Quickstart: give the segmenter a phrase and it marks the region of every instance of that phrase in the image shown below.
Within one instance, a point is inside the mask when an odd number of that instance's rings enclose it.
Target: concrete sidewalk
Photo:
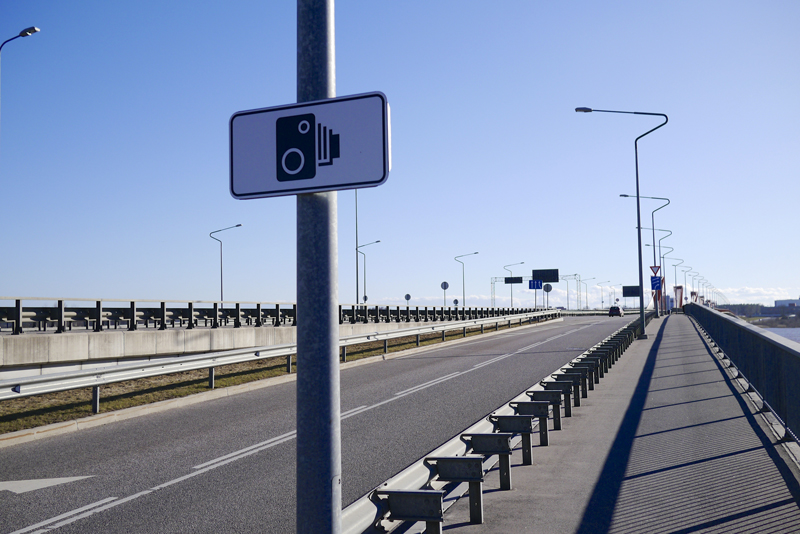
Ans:
[[[652,321],[647,329],[648,339],[635,342],[570,418],[563,419],[563,431],[551,431],[549,447],[534,446],[532,466],[523,466],[519,449],[512,457],[512,491],[500,491],[496,468],[484,482],[484,524],[470,525],[467,498],[462,498],[446,512],[443,530],[458,533],[620,533],[645,532],[696,533],[746,533],[800,532],[798,469],[736,383],[732,381],[688,317],[678,314]]]

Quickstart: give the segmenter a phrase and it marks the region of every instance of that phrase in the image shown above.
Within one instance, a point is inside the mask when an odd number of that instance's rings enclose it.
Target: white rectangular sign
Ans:
[[[238,112],[230,118],[230,190],[233,198],[248,199],[377,186],[386,181],[391,166],[390,119],[388,102],[383,92],[370,93],[276,107]]]

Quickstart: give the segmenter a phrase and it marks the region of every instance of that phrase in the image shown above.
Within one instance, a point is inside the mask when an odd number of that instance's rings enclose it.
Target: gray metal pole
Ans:
[[[355,245],[356,255],[355,259],[356,261],[356,304],[358,307],[359,301],[359,261],[358,254],[359,250],[358,237],[358,211],[357,192],[357,188],[355,191],[355,233],[356,247]]]
[[[341,465],[340,392],[338,354],[338,323],[337,192],[303,194],[297,195],[297,311],[298,315],[297,350],[297,439],[296,532],[304,534],[341,533]],[[297,0],[297,101],[302,102],[335,97],[334,0]]]

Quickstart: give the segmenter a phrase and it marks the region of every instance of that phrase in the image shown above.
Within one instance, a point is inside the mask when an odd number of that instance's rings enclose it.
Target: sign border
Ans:
[[[229,192],[234,199],[243,200],[289,196],[307,193],[326,192],[373,187],[379,186],[386,182],[391,168],[391,133],[390,129],[391,121],[389,104],[386,95],[379,91],[306,102],[240,111],[233,114],[229,120]],[[382,103],[382,129],[384,154],[383,163],[383,173],[381,179],[364,182],[352,182],[341,184],[332,189],[330,186],[300,187],[273,192],[265,191],[243,194],[237,194],[234,190],[233,167],[233,123],[236,117],[261,113],[316,106],[337,102],[354,100],[379,97]]]

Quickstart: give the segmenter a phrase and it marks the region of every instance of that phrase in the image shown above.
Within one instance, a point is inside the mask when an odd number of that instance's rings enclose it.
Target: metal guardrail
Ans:
[[[376,490],[417,490],[421,488],[439,490],[445,488],[448,483],[435,480],[433,471],[422,458],[355,501],[343,510],[341,520],[341,534],[370,534],[389,531],[400,525],[393,526],[385,524],[379,528],[375,528],[385,517],[388,512],[385,502],[375,497]],[[494,425],[485,417],[430,453],[425,457],[463,456],[469,452],[469,444],[460,436],[468,434],[494,433]],[[526,392],[544,390],[538,383],[492,412],[491,415],[512,415],[516,413],[509,403],[531,400]],[[638,317],[574,359],[578,360],[583,356],[592,352],[625,330],[638,331]],[[487,457],[484,461],[484,470],[488,471],[497,461],[497,457]],[[522,438],[516,435],[512,443],[515,447]],[[451,488],[451,495],[459,491],[459,485]],[[561,368],[554,373],[561,374]]]
[[[684,306],[684,312],[694,318],[699,325],[716,345],[730,361],[732,365],[750,385],[779,420],[784,427],[788,436],[797,441],[796,431],[800,430],[800,397],[797,393],[797,388],[800,381],[800,344],[760,328],[749,324],[742,320],[719,312],[707,306],[691,303]]]
[[[73,325],[98,332],[106,328],[125,328],[130,331],[137,330],[139,326],[154,327],[163,330],[177,327],[191,329],[201,325],[214,328],[232,324],[236,329],[244,325],[259,327],[269,325],[276,326],[287,325],[296,326],[297,311],[294,303],[190,301],[179,307],[170,305],[175,301],[47,298],[0,296],[0,301],[14,301],[14,307],[0,307],[0,328],[10,328],[15,335],[23,333],[25,327],[46,331],[50,326],[56,334],[72,330]],[[531,312],[534,308],[444,307],[433,306],[339,305],[339,324],[350,324],[388,322],[457,321]],[[28,301],[36,302],[47,301],[56,303],[50,306],[25,305]],[[91,302],[93,306],[65,304]]]
[[[296,353],[296,344],[279,345],[249,348],[207,353],[199,355],[174,357],[145,362],[67,372],[10,379],[0,381],[0,400],[64,391],[87,387],[95,387],[95,412],[99,411],[99,386],[130,380],[199,369],[209,369],[209,381],[212,388],[214,378],[213,369],[219,366],[261,359],[284,356],[290,356]],[[416,335],[460,329],[470,328],[495,323],[550,320],[559,317],[558,310],[547,311],[448,323],[441,323],[428,326],[342,337],[340,341],[340,347],[380,340],[385,340]]]

